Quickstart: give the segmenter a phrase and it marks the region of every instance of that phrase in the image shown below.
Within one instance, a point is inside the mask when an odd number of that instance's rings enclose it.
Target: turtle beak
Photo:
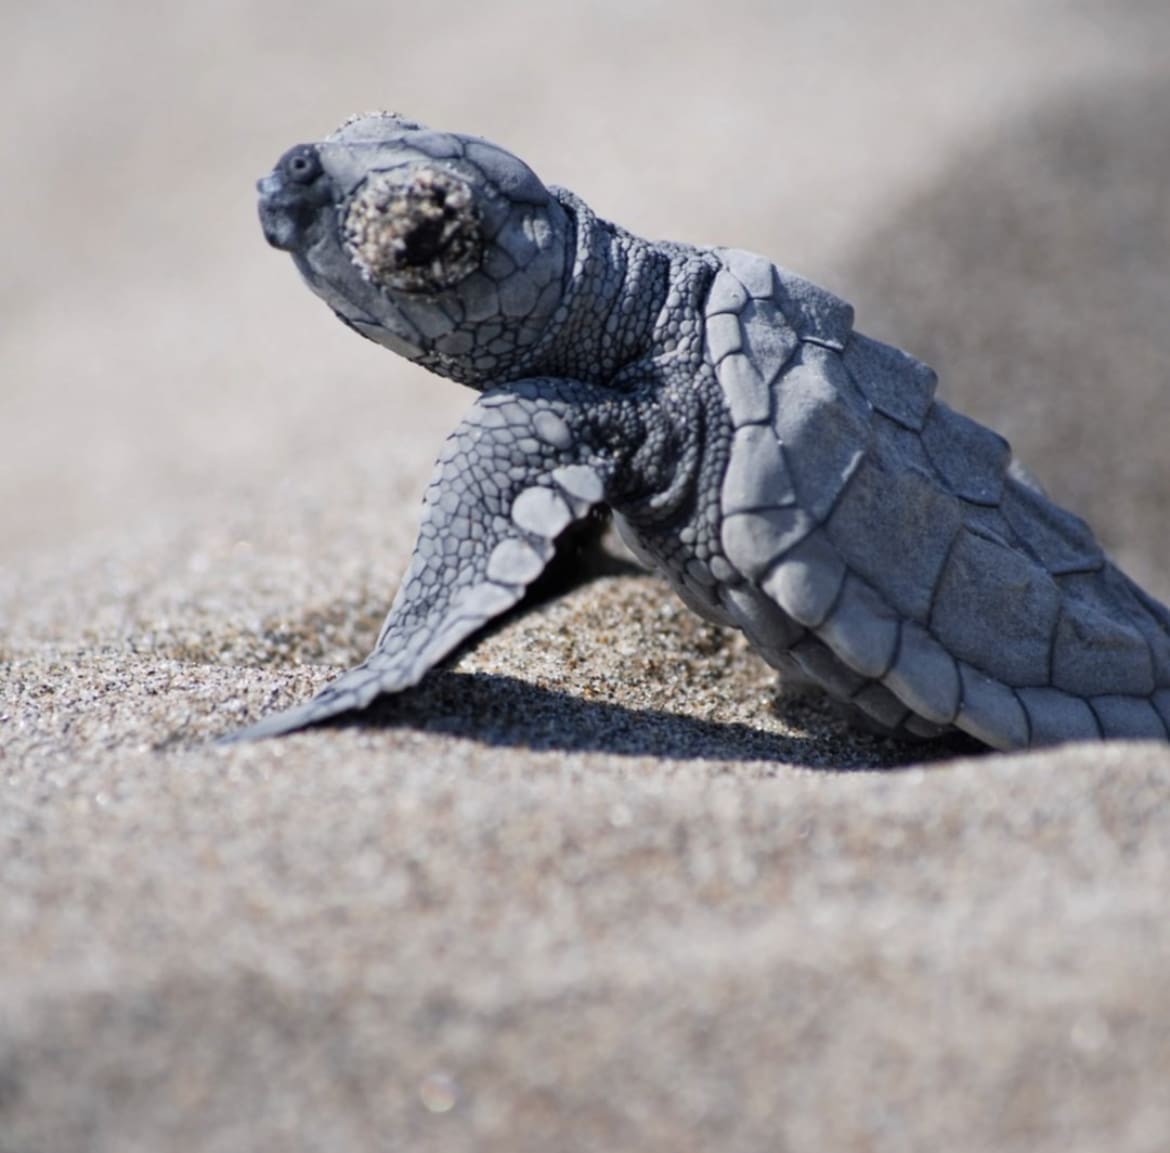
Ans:
[[[293,251],[298,248],[315,214],[316,206],[308,194],[309,190],[301,186],[289,183],[275,170],[257,182],[259,216],[264,235],[270,245],[284,251]]]

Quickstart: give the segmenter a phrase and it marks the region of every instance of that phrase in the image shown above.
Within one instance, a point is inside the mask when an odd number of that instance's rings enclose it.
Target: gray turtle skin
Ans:
[[[1052,503],[1014,460],[1005,439],[936,401],[934,371],[903,352],[856,333],[848,303],[751,252],[646,241],[598,218],[572,192],[544,185],[521,160],[482,139],[433,131],[394,114],[355,117],[324,142],[292,148],[259,184],[261,221],[270,244],[290,252],[304,279],[347,325],[398,354],[481,393],[443,448],[425,494],[420,539],[372,654],[309,701],[238,733],[251,739],[292,731],[405,689],[518,602],[550,562],[558,536],[597,506],[608,506],[634,555],[665,577],[687,605],[710,621],[739,628],[770,665],[813,682],[883,730],[928,737],[958,729],[998,750],[1086,738],[1166,738],[1170,732],[1170,613],[1110,564],[1085,523]]]

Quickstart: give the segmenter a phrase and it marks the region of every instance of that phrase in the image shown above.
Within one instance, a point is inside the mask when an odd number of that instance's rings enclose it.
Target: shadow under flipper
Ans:
[[[472,635],[440,664],[439,668],[449,667],[462,655],[528,612],[602,577],[645,575],[645,570],[630,559],[612,526],[611,510],[599,504],[580,520],[572,522],[555,540],[553,558],[513,608],[490,621]]]
[[[916,742],[862,732],[848,725],[825,698],[804,693],[778,695],[772,704],[772,714],[795,733],[770,732],[741,722],[709,721],[654,708],[635,708],[611,702],[594,701],[499,674],[467,673],[443,669],[431,673],[418,687],[377,700],[363,712],[345,714],[318,727],[373,729],[406,727],[478,741],[491,747],[649,757],[668,759],[792,765],[831,771],[854,771],[896,768],[987,751],[964,736]]]

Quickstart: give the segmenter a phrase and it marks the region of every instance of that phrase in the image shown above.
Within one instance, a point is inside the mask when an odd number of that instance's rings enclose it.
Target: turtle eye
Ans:
[[[322,171],[320,160],[315,149],[310,146],[299,146],[286,154],[280,166],[289,180],[297,184],[306,185],[311,184]]]

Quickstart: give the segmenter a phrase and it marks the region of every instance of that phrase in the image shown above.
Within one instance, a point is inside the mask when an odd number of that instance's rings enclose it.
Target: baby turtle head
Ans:
[[[270,244],[290,252],[307,282],[346,323],[368,337],[429,368],[469,384],[484,386],[536,370],[533,356],[561,301],[565,273],[572,261],[573,231],[559,202],[522,161],[484,140],[436,132],[389,113],[353,118],[323,142],[291,148],[259,183],[261,222]]]

